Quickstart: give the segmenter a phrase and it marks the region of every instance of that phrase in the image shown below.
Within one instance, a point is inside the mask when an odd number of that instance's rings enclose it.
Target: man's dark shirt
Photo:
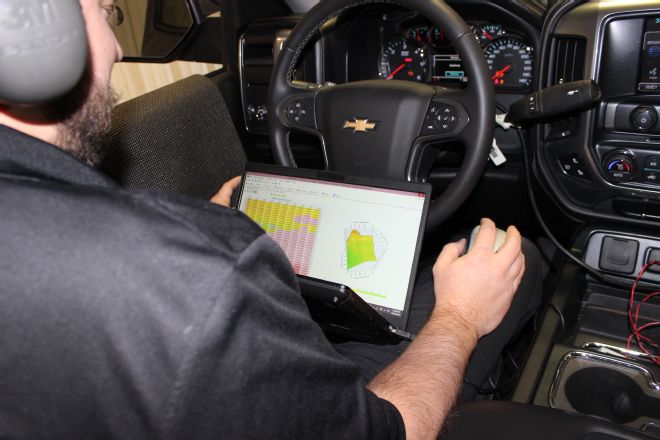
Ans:
[[[50,145],[0,125],[0,438],[115,439],[292,438],[339,438],[362,439],[393,438],[403,433],[402,421],[395,407],[368,391],[357,367],[336,352],[310,318],[287,259],[277,245],[243,214],[208,203],[165,194],[123,191],[99,172]]]

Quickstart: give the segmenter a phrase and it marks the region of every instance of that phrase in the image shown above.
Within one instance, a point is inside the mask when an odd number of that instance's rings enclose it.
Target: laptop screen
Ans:
[[[262,165],[248,164],[243,179],[238,208],[260,225],[283,249],[297,274],[347,285],[397,327],[405,327],[428,204],[430,187],[425,184],[378,181],[345,177],[332,173]]]

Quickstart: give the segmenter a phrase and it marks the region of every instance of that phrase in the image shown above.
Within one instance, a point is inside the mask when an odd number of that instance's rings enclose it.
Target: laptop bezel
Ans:
[[[277,165],[249,162],[244,167],[240,188],[237,189],[238,195],[236,199],[235,209],[240,210],[246,174],[250,172],[269,174],[276,176],[302,178],[321,182],[350,184],[360,186],[365,186],[390,190],[424,194],[424,201],[415,246],[410,276],[408,282],[408,287],[401,316],[379,313],[395,327],[401,330],[407,330],[407,326],[409,317],[412,297],[421,251],[431,197],[431,184],[424,183],[386,180],[368,177],[348,175],[332,171],[285,167]]]

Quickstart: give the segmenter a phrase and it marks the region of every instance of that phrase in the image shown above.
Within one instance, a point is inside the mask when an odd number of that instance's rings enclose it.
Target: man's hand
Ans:
[[[446,417],[456,400],[461,387],[466,366],[479,338],[495,329],[506,313],[524,272],[524,257],[522,253],[520,235],[514,226],[508,228],[505,241],[497,252],[493,252],[496,236],[496,228],[491,220],[483,219],[472,249],[464,256],[465,240],[445,245],[433,268],[436,305],[428,322],[402,355],[377,375],[367,386],[378,396],[391,402],[397,407],[404,421],[407,439],[435,439]]]
[[[227,207],[230,207],[232,193],[237,189],[240,184],[241,180],[241,176],[236,176],[223,184],[219,191],[212,197],[210,201],[219,205]]]
[[[505,242],[496,253],[492,250],[497,234],[495,224],[489,219],[482,219],[480,228],[473,245],[469,252],[462,256],[465,245],[464,240],[445,245],[433,268],[436,305],[434,312],[443,315],[450,314],[464,321],[466,325],[475,330],[478,338],[492,332],[502,320],[509,308],[514,294],[520,283],[524,272],[524,257],[521,246],[521,236],[515,227],[511,226],[507,229]]]

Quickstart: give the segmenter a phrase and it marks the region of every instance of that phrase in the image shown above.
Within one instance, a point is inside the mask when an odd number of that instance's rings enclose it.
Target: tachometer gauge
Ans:
[[[499,90],[505,90],[526,89],[531,85],[532,79],[533,62],[532,49],[519,38],[511,36],[498,39],[489,44],[485,50],[485,56],[495,88]]]
[[[380,64],[380,74],[382,78],[389,80],[393,79],[417,81],[421,82],[427,80],[428,68],[428,57],[424,48],[418,47],[413,43],[403,38],[398,38],[387,43],[383,49]]]

